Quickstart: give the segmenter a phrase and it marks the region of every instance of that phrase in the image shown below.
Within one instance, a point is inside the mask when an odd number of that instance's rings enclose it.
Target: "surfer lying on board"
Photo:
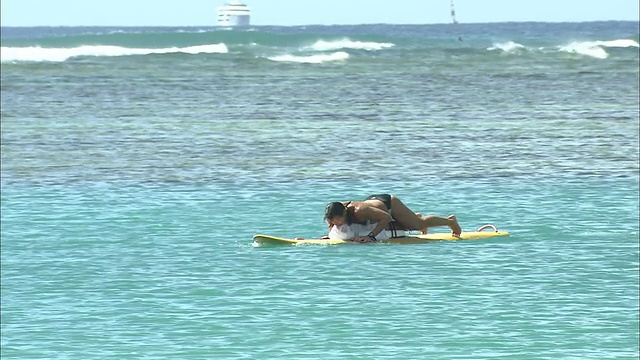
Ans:
[[[390,228],[390,223],[394,221],[399,229],[416,230],[426,233],[429,227],[449,226],[454,236],[460,236],[462,231],[456,217],[452,215],[446,218],[434,216],[423,216],[411,210],[398,198],[389,194],[379,194],[370,196],[361,202],[350,201],[344,202],[332,202],[327,205],[324,218],[329,224],[329,231],[335,226],[357,224],[376,224],[366,236],[359,236],[348,240],[359,242],[378,242],[377,236],[384,230]]]

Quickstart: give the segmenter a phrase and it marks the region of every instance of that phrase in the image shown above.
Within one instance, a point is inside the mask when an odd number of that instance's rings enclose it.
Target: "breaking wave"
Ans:
[[[48,61],[51,62],[62,62],[75,57],[89,56],[98,57],[112,57],[138,55],[163,54],[179,53],[190,54],[198,54],[227,53],[229,48],[224,44],[211,44],[209,45],[203,45],[184,47],[180,48],[176,47],[155,49],[149,48],[130,48],[118,46],[106,45],[88,45],[69,48],[44,48],[35,46],[33,47],[1,47],[1,62],[29,61],[36,62]]]

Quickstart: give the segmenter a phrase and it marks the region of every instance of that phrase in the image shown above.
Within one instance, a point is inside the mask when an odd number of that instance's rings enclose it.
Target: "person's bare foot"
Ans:
[[[456,237],[460,237],[462,231],[461,227],[458,223],[457,219],[453,214],[446,218],[451,221],[450,222],[449,226],[452,231],[452,235]]]

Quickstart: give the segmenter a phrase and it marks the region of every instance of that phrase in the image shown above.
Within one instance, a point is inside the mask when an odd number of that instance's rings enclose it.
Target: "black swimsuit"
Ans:
[[[378,200],[384,203],[389,211],[390,211],[392,207],[391,204],[391,195],[389,194],[375,194],[377,195],[372,195],[367,197],[364,201],[369,200]]]

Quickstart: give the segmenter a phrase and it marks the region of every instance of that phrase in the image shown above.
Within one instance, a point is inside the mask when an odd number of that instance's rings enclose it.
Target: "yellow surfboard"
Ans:
[[[478,231],[470,232],[462,232],[461,237],[455,237],[450,233],[435,233],[423,235],[417,235],[410,234],[403,237],[393,238],[380,241],[380,243],[405,244],[414,244],[441,241],[451,241],[466,240],[483,239],[500,236],[507,236],[510,234],[505,231],[498,231],[495,227],[490,226],[495,231],[482,231],[485,227],[481,227]],[[260,234],[253,235],[254,244],[259,245],[335,245],[353,243],[349,241],[343,240],[315,239],[292,239]]]

